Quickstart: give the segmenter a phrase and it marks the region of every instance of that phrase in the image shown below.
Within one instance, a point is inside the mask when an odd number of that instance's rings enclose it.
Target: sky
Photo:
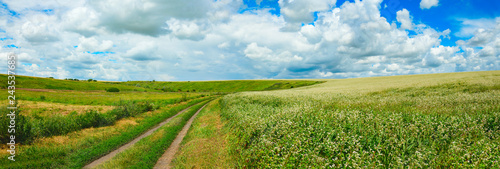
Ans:
[[[7,63],[7,57],[12,54],[17,55],[17,74],[41,77],[91,79],[117,81],[142,80],[173,81],[202,80],[264,79],[300,79],[347,78],[472,71],[500,70],[500,1],[494,0],[302,0],[108,0],[76,0],[72,1],[54,0],[37,1],[27,0],[0,0],[0,62]],[[7,73],[6,63],[0,70]]]

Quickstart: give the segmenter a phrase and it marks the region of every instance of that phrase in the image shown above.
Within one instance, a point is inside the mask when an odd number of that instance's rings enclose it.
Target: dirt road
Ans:
[[[122,146],[108,154],[102,157],[83,167],[85,169],[93,168],[109,160],[119,153],[127,149],[136,143],[143,138],[144,138],[150,135],[162,126],[166,124],[172,119],[181,114],[187,110],[193,106],[191,106],[181,111],[175,115],[171,117],[160,123],[143,134],[136,138],[130,142]]]
[[[183,128],[179,133],[168,149],[166,151],[159,159],[154,167],[154,169],[167,169],[172,168],[171,163],[174,157],[180,146],[180,144],[187,133],[194,119],[197,115],[208,103],[207,103],[197,111],[188,121]]]

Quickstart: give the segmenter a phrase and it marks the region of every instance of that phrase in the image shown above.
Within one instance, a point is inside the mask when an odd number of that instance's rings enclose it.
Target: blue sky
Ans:
[[[368,0],[361,1],[345,0],[257,0],[217,0],[153,1],[79,0],[72,2],[53,0],[35,2],[24,0],[2,0],[0,4],[0,54],[3,60],[11,53],[17,54],[20,62],[18,72],[25,75],[45,77],[109,80],[201,80],[319,78],[346,78],[395,75],[471,71],[500,70],[500,1],[472,0]]]

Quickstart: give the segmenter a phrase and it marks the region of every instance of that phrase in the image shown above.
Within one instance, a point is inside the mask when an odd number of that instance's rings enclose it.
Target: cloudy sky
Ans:
[[[129,0],[47,0],[43,1],[23,0],[1,0],[0,5],[0,62],[5,63],[9,53],[17,54],[19,63],[17,73],[30,76],[124,81],[131,80],[191,80],[318,78],[343,78],[448,72],[500,70],[500,1],[494,0],[322,0]],[[6,73],[7,63],[0,70]]]

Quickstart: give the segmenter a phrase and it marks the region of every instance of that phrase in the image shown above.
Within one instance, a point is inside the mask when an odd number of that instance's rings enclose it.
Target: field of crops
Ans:
[[[476,72],[402,76],[330,80],[323,84],[288,90],[261,92],[245,92],[225,96],[220,100],[221,116],[229,134],[227,148],[234,162],[233,167],[260,168],[320,168],[325,167],[356,168],[360,167],[377,168],[456,168],[460,167],[483,168],[500,168],[500,70],[487,72]]]

